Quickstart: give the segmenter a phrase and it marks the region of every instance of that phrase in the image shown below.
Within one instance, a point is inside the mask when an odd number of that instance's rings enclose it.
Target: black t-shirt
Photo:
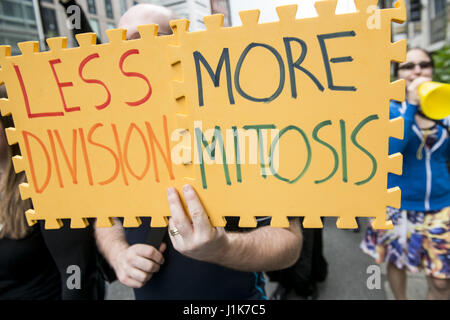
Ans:
[[[57,300],[61,299],[61,285],[60,274],[53,259],[48,250],[41,233],[38,224],[29,236],[22,240],[0,239],[0,299],[48,300]]]
[[[70,229],[70,220],[62,219],[63,227],[59,229],[49,230],[44,229],[44,222],[40,221],[41,232],[47,247],[56,263],[62,282],[62,300],[104,300],[104,281],[98,268],[98,253],[94,235],[93,222],[92,220],[86,228],[76,229]],[[71,267],[77,267],[79,271],[79,287],[73,287],[74,282],[69,279],[76,275]],[[72,284],[71,288],[67,284],[68,282]]]
[[[253,300],[265,299],[264,280],[262,273],[256,272],[243,272],[230,269],[214,264],[194,260],[182,255],[174,249],[169,238],[167,236],[164,241],[167,245],[167,249],[164,253],[165,262],[159,271],[148,281],[144,287],[134,290],[136,299],[139,300],[150,300],[154,299],[167,300],[178,300],[182,299],[191,300],[205,299],[220,300],[235,300],[255,299]],[[151,229],[150,224],[151,219],[147,218],[142,218],[142,225],[138,228],[126,228],[125,230],[128,242],[132,245],[145,242]],[[235,223],[237,220],[228,219],[227,230],[237,230]],[[270,222],[270,218],[258,219],[258,226],[268,225]],[[240,231],[246,232],[242,228]]]

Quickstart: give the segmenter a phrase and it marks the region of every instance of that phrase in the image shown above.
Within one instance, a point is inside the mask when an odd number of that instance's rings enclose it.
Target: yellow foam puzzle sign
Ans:
[[[406,18],[404,2],[400,1],[391,9],[376,9],[376,0],[357,1],[358,12],[335,15],[336,1],[320,1],[316,3],[317,18],[295,19],[297,6],[278,7],[279,22],[258,24],[259,10],[241,12],[242,27],[223,28],[223,15],[205,16],[206,31],[188,32],[188,20],[171,21],[173,35],[157,37],[157,25],[139,26],[140,39],[125,41],[125,30],[107,30],[109,43],[95,45],[95,34],[78,34],[79,48],[66,48],[66,38],[47,38],[50,51],[38,52],[37,42],[18,43],[22,55],[10,56],[10,47],[1,46],[0,81],[6,85],[8,97],[0,102],[2,115],[12,114],[15,127],[6,129],[9,144],[19,144],[22,154],[13,159],[15,171],[26,171],[27,182],[20,186],[22,199],[32,198],[34,208],[26,213],[29,224],[45,219],[46,228],[60,228],[62,219],[71,219],[71,228],[86,227],[87,218],[97,218],[99,226],[111,226],[111,217],[123,217],[125,227],[139,226],[141,217],[151,217],[153,227],[166,226],[170,213],[166,198],[166,189],[170,186],[180,187],[188,182],[196,188],[214,226],[224,226],[226,216],[238,216],[242,227],[256,226],[256,216],[271,216],[274,228],[289,226],[287,217],[304,216],[304,227],[322,227],[321,217],[336,216],[339,229],[356,227],[355,217],[375,217],[374,228],[391,228],[385,217],[386,206],[400,206],[400,188],[387,189],[387,173],[401,174],[402,154],[388,156],[388,137],[403,138],[403,121],[389,119],[389,99],[403,100],[405,87],[402,81],[390,83],[390,61],[404,61],[406,53],[406,41],[391,43],[390,21],[401,22]]]

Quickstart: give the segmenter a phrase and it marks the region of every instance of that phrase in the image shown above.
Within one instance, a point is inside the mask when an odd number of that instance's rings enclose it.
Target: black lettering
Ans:
[[[232,87],[231,74],[230,60],[229,55],[229,48],[224,48],[218,63],[215,74],[207,61],[204,57],[198,50],[193,53],[196,69],[198,92],[198,99],[200,107],[204,105],[203,89],[202,74],[201,76],[200,62],[204,65],[209,75],[213,81],[215,87],[219,87],[220,83],[220,77],[223,66],[225,64],[226,71],[227,83],[228,96],[230,104],[235,104]]]
[[[352,86],[338,86],[334,84],[333,79],[330,62],[333,63],[351,62],[354,59],[350,56],[342,57],[329,58],[325,42],[325,40],[337,38],[342,37],[353,37],[356,35],[354,31],[348,31],[344,32],[340,32],[325,34],[317,35],[321,50],[324,64],[328,83],[328,87],[330,90],[341,91],[357,91],[356,87]]]

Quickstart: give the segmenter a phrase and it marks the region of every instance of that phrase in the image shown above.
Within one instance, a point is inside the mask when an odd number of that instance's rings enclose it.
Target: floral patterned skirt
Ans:
[[[387,261],[395,265],[400,269],[407,267],[410,272],[417,272],[421,269],[425,270],[426,275],[440,279],[450,279],[450,234],[449,230],[450,218],[450,206],[439,211],[434,211],[424,212],[401,210],[389,207],[387,209],[387,219],[392,221],[394,228],[389,230],[375,230],[369,225],[364,238],[360,246],[363,251],[377,260]]]

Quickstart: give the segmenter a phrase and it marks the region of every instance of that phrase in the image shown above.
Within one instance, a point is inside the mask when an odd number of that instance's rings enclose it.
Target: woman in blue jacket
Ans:
[[[389,117],[394,118],[400,116],[404,118],[404,140],[391,138],[389,148],[390,155],[400,151],[403,155],[403,173],[400,177],[391,173],[388,178],[388,187],[400,186],[402,193],[401,209],[387,207],[387,215],[394,225],[392,230],[375,230],[369,226],[361,246],[362,250],[376,259],[377,263],[387,262],[387,274],[389,282],[396,299],[406,299],[407,270],[414,272],[424,269],[428,282],[428,299],[450,299],[450,237],[449,228],[450,206],[450,179],[448,165],[450,157],[450,145],[448,128],[450,124],[450,117],[445,118],[440,125],[422,115],[417,89],[422,82],[431,81],[433,70],[433,62],[430,54],[421,49],[410,49],[407,53],[406,61],[398,66],[394,70],[397,77],[406,81],[406,102],[391,101]]]

